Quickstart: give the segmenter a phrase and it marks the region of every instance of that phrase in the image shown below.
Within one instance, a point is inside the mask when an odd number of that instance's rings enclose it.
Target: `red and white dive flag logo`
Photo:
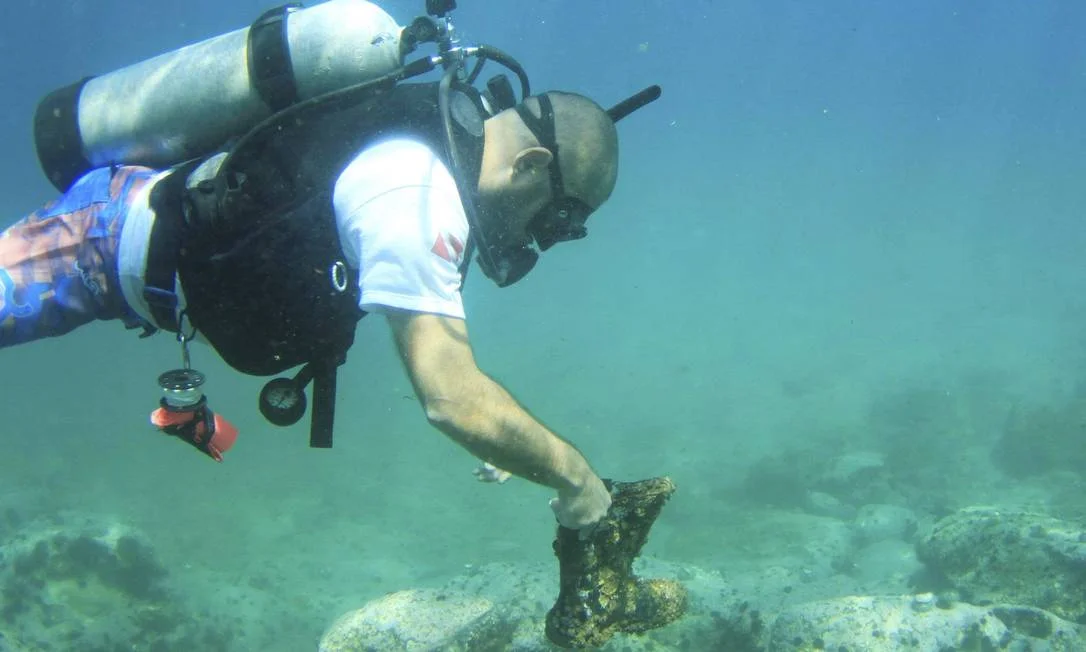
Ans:
[[[432,253],[453,264],[458,265],[461,259],[464,249],[464,244],[456,237],[452,235],[444,233],[439,233],[431,249]]]

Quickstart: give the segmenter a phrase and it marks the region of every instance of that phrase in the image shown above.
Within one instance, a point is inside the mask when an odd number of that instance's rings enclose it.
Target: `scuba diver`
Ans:
[[[618,121],[660,95],[654,86],[608,109],[575,92],[530,93],[527,75],[515,60],[495,47],[461,45],[450,16],[456,2],[427,0],[427,14],[404,28],[366,0],[331,0],[309,8],[290,5],[266,12],[249,27],[59,89],[41,100],[34,121],[38,160],[61,196],[0,234],[0,348],[64,334],[92,320],[119,320],[143,333],[172,332],[180,346],[182,365],[159,376],[162,396],[150,422],[219,462],[236,440],[237,429],[208,406],[203,374],[190,366],[189,343],[202,340],[242,373],[269,377],[300,367],[294,376],[271,379],[260,396],[260,411],[274,425],[295,424],[307,410],[306,389],[311,385],[310,445],[331,447],[337,369],[345,361],[358,321],[369,313],[384,315],[427,421],[484,463],[475,473],[482,482],[505,482],[512,474],[555,490],[550,504],[561,528],[588,542],[611,508],[614,485],[601,479],[575,446],[539,422],[501,385],[476,366],[460,293],[472,259],[501,288],[523,279],[547,248],[586,236],[586,220],[612,195],[618,175]],[[505,74],[493,77],[480,92],[474,85],[487,60],[508,68],[520,81],[520,100]],[[576,615],[554,630],[560,644],[578,645]],[[436,44],[439,53],[405,64],[406,56],[425,43]],[[428,72],[444,69],[439,82],[411,80]]]

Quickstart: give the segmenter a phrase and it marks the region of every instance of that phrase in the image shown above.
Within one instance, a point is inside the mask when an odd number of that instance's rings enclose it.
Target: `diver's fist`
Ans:
[[[592,475],[590,479],[578,489],[562,490],[558,492],[558,497],[551,500],[550,505],[560,525],[567,528],[581,531],[585,533],[590,532],[606,515],[611,504],[611,497],[607,488],[597,476]]]

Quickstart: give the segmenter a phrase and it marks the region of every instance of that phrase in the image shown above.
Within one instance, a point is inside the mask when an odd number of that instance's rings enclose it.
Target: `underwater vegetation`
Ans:
[[[68,649],[95,652],[122,650],[207,650],[211,652],[227,650],[233,636],[228,627],[213,622],[186,608],[169,588],[167,571],[159,562],[150,543],[139,533],[119,524],[77,516],[25,522],[9,509],[4,518],[6,532],[0,548],[0,641],[20,650]]]

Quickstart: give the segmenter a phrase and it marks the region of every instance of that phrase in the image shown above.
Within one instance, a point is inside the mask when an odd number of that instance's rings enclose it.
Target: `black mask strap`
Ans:
[[[565,195],[563,181],[559,163],[559,149],[556,140],[556,133],[553,106],[550,97],[545,94],[536,97],[540,106],[541,116],[537,119],[522,102],[514,108],[524,123],[542,146],[551,152],[552,157],[549,167],[550,181],[553,195],[556,199]]]

